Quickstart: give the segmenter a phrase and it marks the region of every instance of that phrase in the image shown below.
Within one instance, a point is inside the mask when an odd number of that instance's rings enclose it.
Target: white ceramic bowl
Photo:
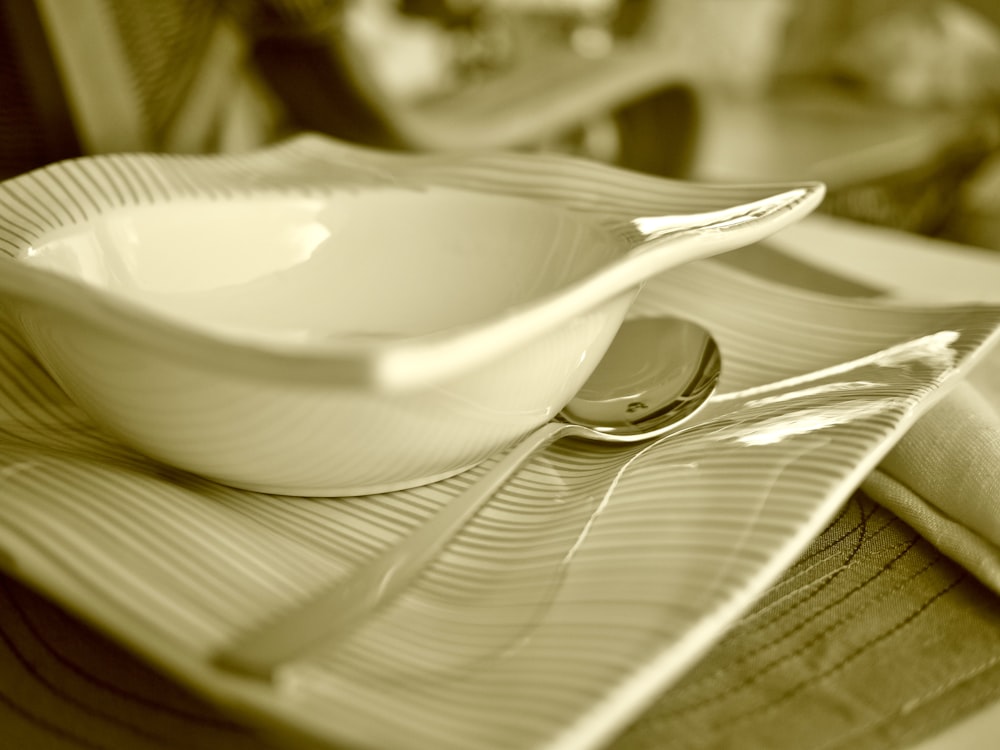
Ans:
[[[114,156],[63,162],[0,184],[0,299],[36,355],[66,392],[99,423],[124,442],[164,463],[239,487],[295,495],[362,495],[426,483],[472,466],[550,418],[571,398],[602,357],[644,279],[683,262],[751,243],[808,213],[822,198],[822,185],[708,186],[662,180],[560,156],[404,156],[360,149],[311,135],[265,151],[238,157]]]

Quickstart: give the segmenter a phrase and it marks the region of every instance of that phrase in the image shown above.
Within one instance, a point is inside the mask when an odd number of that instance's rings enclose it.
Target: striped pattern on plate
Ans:
[[[8,325],[0,336],[0,550],[7,569],[196,689],[267,729],[329,743],[389,748],[583,748],[600,746],[697,660],[807,546],[903,430],[997,337],[1000,309],[983,307],[915,308],[823,297],[763,281],[711,260],[677,268],[646,285],[634,314],[680,313],[705,323],[720,340],[725,365],[721,397],[874,356],[893,361],[884,381],[855,382],[846,371],[842,386],[699,425],[690,431],[644,447],[612,448],[560,443],[538,456],[510,482],[412,587],[347,640],[286,668],[273,686],[213,671],[209,656],[235,635],[340,578],[414,528],[482,473],[485,466],[421,489],[357,499],[279,498],[235,490],[162,468],[104,438],[52,384]]]

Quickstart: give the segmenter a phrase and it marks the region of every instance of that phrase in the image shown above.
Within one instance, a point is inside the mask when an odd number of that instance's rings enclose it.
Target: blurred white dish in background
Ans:
[[[822,199],[822,185],[712,186],[662,180],[570,158],[531,155],[411,156],[375,152],[308,135],[272,149],[238,157],[98,157],[61,163],[0,184],[0,296],[13,306],[29,346],[78,405],[123,441],[164,463],[239,487],[296,495],[362,494],[424,484],[472,466],[555,415],[585,381],[610,343],[642,282],[679,263],[749,244],[806,215]]]

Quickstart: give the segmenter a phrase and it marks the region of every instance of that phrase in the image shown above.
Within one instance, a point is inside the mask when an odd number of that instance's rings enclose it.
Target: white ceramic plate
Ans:
[[[407,533],[481,473],[485,466],[428,487],[359,499],[281,498],[231,489],[162,468],[104,438],[46,377],[8,324],[0,338],[0,547],[6,568],[210,698],[267,730],[330,748],[353,744],[396,750],[490,748],[598,748],[700,656],[805,547],[905,428],[945,391],[998,335],[1000,309],[981,307],[919,308],[822,297],[764,282],[712,260],[676,268],[647,285],[633,314],[682,313],[709,325],[720,341],[726,366],[721,395],[762,388],[760,406],[649,446],[623,449],[560,443],[529,464],[462,533],[411,589],[347,640],[284,670],[275,684],[230,676],[211,667],[212,653],[242,630],[336,580]],[[844,373],[837,387],[804,390],[797,398],[767,403],[765,386],[818,371]],[[844,362],[883,363],[886,375],[859,379]]]

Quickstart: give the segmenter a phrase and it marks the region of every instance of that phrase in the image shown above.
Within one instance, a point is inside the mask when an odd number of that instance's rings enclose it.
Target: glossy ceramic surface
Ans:
[[[45,374],[26,347],[17,321],[4,317],[0,334],[0,565],[250,723],[309,747],[468,750],[587,750],[600,748],[702,655],[800,554],[907,427],[954,384],[998,337],[1000,309],[984,307],[925,308],[823,297],[763,282],[712,259],[687,265],[649,281],[635,302],[633,315],[682,314],[709,327],[720,344],[725,369],[710,419],[679,435],[642,446],[610,447],[563,440],[528,463],[407,590],[348,637],[282,669],[273,684],[226,674],[211,665],[213,655],[247,631],[338,581],[346,581],[370,559],[411,533],[502,458],[436,484],[374,497],[329,499],[283,498],[229,488],[171,471],[108,439]]]
[[[467,157],[392,155],[310,136],[246,156],[201,158],[117,156],[67,162],[0,184],[0,301],[12,307],[22,335],[56,380],[91,417],[120,440],[167,464],[241,488],[300,495],[345,495],[379,492],[427,483],[472,466],[555,415],[586,379],[612,339],[641,283],[672,266],[751,243],[808,213],[823,197],[821,185],[711,186],[667,181],[560,157],[493,155]]]
[[[721,360],[716,342],[703,327],[679,317],[628,318],[619,329],[605,356],[578,393],[557,416],[518,442],[474,484],[455,497],[425,524],[343,581],[298,607],[271,619],[258,629],[251,629],[217,655],[213,662],[223,668],[268,681],[286,664],[298,660],[327,643],[345,640],[353,629],[366,622],[412,584],[451,541],[453,537],[531,457],[554,442],[570,437],[610,444],[646,442],[680,430],[706,405],[721,378]]]

